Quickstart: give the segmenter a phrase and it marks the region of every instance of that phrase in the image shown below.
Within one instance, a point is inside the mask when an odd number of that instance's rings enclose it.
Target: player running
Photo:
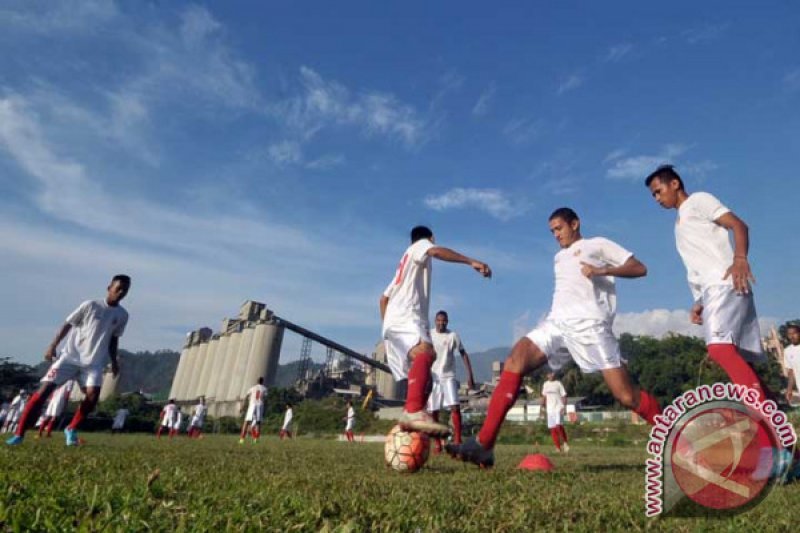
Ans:
[[[584,373],[601,372],[610,391],[620,404],[635,411],[652,424],[660,409],[656,398],[632,384],[626,368],[622,363],[618,341],[611,332],[616,310],[615,277],[638,278],[646,275],[647,269],[633,254],[614,242],[600,237],[584,239],[581,234],[581,223],[573,209],[564,207],[554,211],[549,218],[549,228],[562,249],[554,257],[555,286],[551,310],[546,319],[516,343],[504,364],[504,370],[490,400],[487,416],[478,435],[461,445],[448,444],[446,448],[449,454],[487,468],[494,464],[493,447],[505,416],[517,399],[523,376],[547,363],[555,372],[571,357]]]
[[[128,313],[120,304],[127,294],[132,283],[128,275],[117,275],[112,278],[105,299],[85,301],[70,314],[45,353],[45,359],[49,361],[56,359],[42,379],[40,389],[32,395],[21,417],[15,435],[5,442],[9,445],[17,445],[22,442],[27,423],[36,419],[44,401],[53,390],[67,381],[75,379],[85,395],[72,420],[65,430],[66,444],[73,447],[79,444],[77,429],[81,422],[96,407],[102,383],[104,367],[110,362],[113,375],[117,376],[119,372],[117,357],[119,338],[123,335],[128,319]],[[56,360],[57,350],[61,343],[60,352]]]
[[[6,419],[3,429],[3,433],[14,432],[17,428],[20,416],[29,400],[27,391],[24,389],[20,389],[19,393],[13,398],[7,410]],[[7,443],[8,443],[15,438],[13,436]]]
[[[795,386],[800,393],[800,379],[797,378],[800,376],[800,325],[794,324],[789,324],[786,329],[786,334],[790,343],[784,350],[784,365],[787,371],[788,384],[786,391],[786,400],[791,406]]]
[[[563,423],[563,419],[567,403],[567,394],[561,382],[555,378],[555,372],[548,372],[546,381],[542,385],[542,395],[541,404],[546,413],[547,426],[549,430],[557,451],[567,453],[569,452],[568,440]]]
[[[239,444],[243,444],[249,429],[254,443],[259,440],[261,425],[263,420],[264,402],[268,390],[263,384],[264,378],[259,376],[258,382],[248,390],[248,406],[243,424],[241,430]]]
[[[749,234],[747,225],[715,197],[705,192],[687,193],[681,178],[670,164],[659,167],[646,178],[645,183],[658,203],[666,209],[675,209],[679,212],[674,226],[677,249],[687,269],[688,281],[694,300],[690,313],[690,321],[703,327],[709,358],[720,366],[734,383],[748,386],[758,391],[760,401],[764,402],[766,389],[745,358],[751,361],[763,360],[760,331],[750,283],[755,281],[748,262]],[[733,233],[734,247],[729,242],[729,231]]]
[[[448,427],[436,422],[425,410],[431,379],[431,370],[436,354],[429,331],[429,305],[431,286],[431,258],[450,262],[467,264],[484,277],[490,278],[492,273],[488,265],[447,248],[435,245],[434,235],[430,229],[424,226],[415,226],[411,232],[411,243],[402,257],[391,281],[382,295],[379,302],[382,321],[382,331],[388,362],[395,380],[409,379],[405,408],[398,423],[406,429],[428,433],[435,436],[445,436],[450,433]]]
[[[194,438],[200,438],[205,417],[207,413],[207,407],[205,403],[205,398],[201,396],[198,402],[194,407],[188,430],[188,436]]]
[[[293,412],[292,404],[287,402],[286,405],[286,409],[283,423],[280,431],[279,436],[281,440],[287,438],[292,439],[292,434]]]
[[[178,413],[179,411],[174,399],[170,399],[161,412],[161,422],[156,434],[158,440],[165,429],[167,429],[169,438],[173,438],[173,428],[178,417]]]
[[[436,359],[431,369],[432,377],[432,386],[427,405],[427,410],[431,415],[434,421],[439,422],[439,412],[443,407],[449,410],[453,431],[453,443],[462,444],[462,426],[460,404],[458,392],[459,384],[456,378],[455,367],[455,352],[460,353],[467,372],[467,382],[470,390],[476,388],[471,363],[467,353],[458,334],[448,329],[449,319],[447,312],[442,310],[436,313],[435,322],[435,329],[430,332],[432,342],[436,352]],[[435,453],[440,453],[442,446],[440,439],[436,439]]]
[[[353,432],[355,424],[356,416],[352,401],[348,399],[347,404],[347,412],[344,418],[345,422],[345,429],[344,433],[346,438],[348,442],[354,442],[354,436]]]
[[[54,390],[51,395],[40,426],[38,435],[41,439],[43,432],[47,438],[50,438],[53,426],[55,422],[63,413],[68,401],[70,395],[73,389],[74,381],[70,380],[65,383]]]

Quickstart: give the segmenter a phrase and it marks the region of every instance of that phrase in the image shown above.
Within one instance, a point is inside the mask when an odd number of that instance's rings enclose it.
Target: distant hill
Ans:
[[[485,351],[472,353],[468,351],[476,382],[480,383],[491,381],[492,375],[492,363],[495,361],[504,361],[510,352],[510,347],[497,347]],[[457,360],[456,365],[458,378],[462,383],[466,383],[466,373],[460,355],[456,355]]]

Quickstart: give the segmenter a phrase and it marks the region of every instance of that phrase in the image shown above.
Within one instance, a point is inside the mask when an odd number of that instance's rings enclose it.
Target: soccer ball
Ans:
[[[396,425],[390,431],[386,438],[385,445],[385,458],[386,464],[396,471],[406,473],[413,473],[420,469],[428,459],[430,447],[430,439],[428,435],[420,432],[407,431]]]

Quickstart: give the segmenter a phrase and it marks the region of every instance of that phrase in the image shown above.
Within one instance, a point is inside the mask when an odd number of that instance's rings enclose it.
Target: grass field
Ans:
[[[87,446],[66,449],[61,435],[47,441],[34,441],[32,433],[21,447],[0,449],[0,529],[18,531],[116,530],[215,531],[241,530],[308,531],[693,531],[796,530],[796,512],[800,505],[800,485],[776,488],[762,504],[745,514],[726,519],[684,518],[646,519],[643,511],[644,445],[601,446],[593,442],[576,442],[569,456],[555,456],[547,446],[500,445],[497,450],[498,467],[488,472],[469,467],[443,456],[432,456],[426,469],[415,475],[400,475],[384,468],[381,444],[351,444],[319,439],[299,439],[281,442],[271,436],[256,444],[238,445],[236,436],[211,436],[197,442],[183,438],[170,442],[143,435],[85,434]],[[551,474],[515,471],[514,467],[525,454],[537,451],[548,453],[558,468]]]

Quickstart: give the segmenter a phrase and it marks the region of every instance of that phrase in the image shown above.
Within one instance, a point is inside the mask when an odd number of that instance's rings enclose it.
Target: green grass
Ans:
[[[500,445],[497,450],[497,468],[484,472],[440,456],[432,456],[425,470],[415,475],[401,475],[385,469],[381,444],[347,444],[330,440],[302,439],[281,442],[271,436],[256,444],[238,445],[236,436],[211,436],[199,441],[155,439],[144,435],[112,436],[86,433],[87,446],[66,449],[62,436],[45,441],[34,441],[32,433],[21,447],[0,449],[0,530],[211,531],[245,530],[306,531],[696,531],[792,530],[800,498],[800,486],[777,487],[762,504],[745,514],[725,519],[686,518],[646,519],[643,512],[644,444],[607,445],[586,441],[575,443],[569,456],[552,455],[550,446]],[[526,453],[546,452],[558,467],[553,474],[522,472],[513,468]]]

